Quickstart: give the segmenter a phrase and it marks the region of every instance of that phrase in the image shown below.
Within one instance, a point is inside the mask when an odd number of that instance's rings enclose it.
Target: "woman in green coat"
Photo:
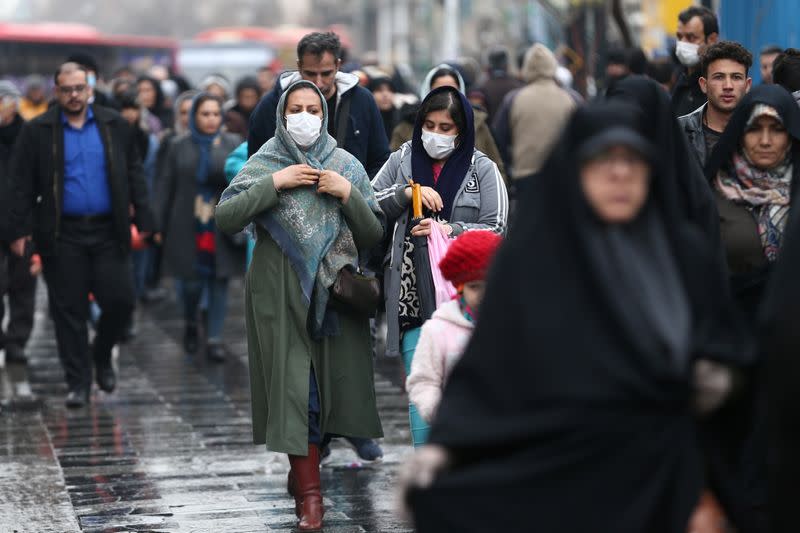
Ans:
[[[278,106],[276,134],[246,164],[224,192],[216,210],[217,225],[225,232],[235,233],[249,226],[256,236],[256,245],[246,279],[246,313],[251,387],[254,443],[265,443],[269,450],[290,454],[289,490],[295,499],[300,531],[312,531],[321,528],[323,510],[319,477],[319,445],[325,433],[351,437],[379,437],[383,434],[377,413],[368,317],[352,313],[335,311],[328,305],[331,286],[341,268],[358,266],[360,252],[379,244],[383,234],[382,215],[363,167],[352,155],[336,147],[336,142],[327,132],[328,112],[325,99],[313,83],[299,80],[285,91]]]

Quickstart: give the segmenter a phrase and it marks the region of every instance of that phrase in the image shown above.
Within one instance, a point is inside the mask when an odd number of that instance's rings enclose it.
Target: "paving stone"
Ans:
[[[0,413],[0,530],[12,532],[58,533],[171,532],[213,533],[288,532],[295,530],[294,502],[286,493],[287,457],[252,444],[248,372],[240,282],[231,285],[230,314],[225,324],[230,358],[220,365],[207,361],[201,353],[193,356],[181,352],[183,325],[177,303],[167,300],[137,311],[139,336],[120,350],[118,391],[110,395],[94,390],[90,407],[68,411],[63,404],[66,389],[57,356],[52,325],[43,312],[37,312],[27,371],[31,391],[40,401],[33,410]],[[406,398],[402,392],[400,361],[377,359],[376,393],[386,436],[381,442],[385,456],[380,464],[361,464],[354,450],[343,441],[333,441],[330,459],[321,472],[326,508],[325,533],[410,532],[411,528],[394,514],[397,471],[410,453]],[[39,293],[39,308],[44,309],[43,292]]]

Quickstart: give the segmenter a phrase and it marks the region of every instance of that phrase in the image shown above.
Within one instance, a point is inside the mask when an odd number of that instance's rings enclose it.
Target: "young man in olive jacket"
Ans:
[[[52,317],[55,325],[58,350],[68,386],[67,407],[83,407],[90,397],[93,360],[97,385],[108,393],[116,387],[116,376],[111,364],[111,351],[125,328],[134,304],[130,255],[130,217],[145,236],[154,230],[153,217],[148,202],[148,191],[131,128],[116,111],[88,103],[92,94],[85,68],[73,63],[64,63],[55,74],[57,105],[24,126],[15,145],[11,165],[11,182],[16,198],[11,213],[15,233],[11,251],[21,256],[27,240],[32,238],[42,258]],[[87,326],[90,292],[103,310],[90,356]]]

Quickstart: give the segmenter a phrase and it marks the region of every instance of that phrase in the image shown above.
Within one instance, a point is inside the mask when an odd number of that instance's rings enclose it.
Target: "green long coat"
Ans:
[[[320,396],[322,432],[355,437],[382,437],[382,430],[376,407],[372,352],[368,319],[340,314],[341,335],[314,342],[310,337],[306,325],[308,309],[304,303],[299,280],[288,259],[268,233],[256,225],[258,234],[251,264],[246,277],[246,323],[248,342],[254,444],[266,444],[268,450],[296,455],[306,455],[308,448],[309,371],[313,363]],[[271,175],[247,190],[219,205],[216,211],[216,222],[224,232],[237,232],[252,222],[255,216],[278,205],[279,196]],[[381,224],[357,188],[352,186],[351,196],[341,209],[359,249],[367,249],[377,244],[384,234]]]

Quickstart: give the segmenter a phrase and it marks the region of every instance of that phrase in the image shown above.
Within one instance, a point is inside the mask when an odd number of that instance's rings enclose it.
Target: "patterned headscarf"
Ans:
[[[743,205],[752,213],[756,220],[760,237],[766,258],[771,262],[777,259],[788,217],[790,204],[790,193],[793,171],[791,144],[781,163],[771,169],[761,169],[755,166],[744,150],[736,151],[732,157],[733,172],[720,172],[715,182],[715,186],[727,199]],[[754,106],[747,123],[748,128],[761,116],[768,116],[776,119],[782,124],[783,120],[775,108],[766,104],[759,103]]]
[[[255,217],[255,223],[265,229],[287,257],[298,276],[305,302],[309,305],[309,334],[315,339],[338,334],[339,330],[335,315],[327,310],[329,292],[340,270],[347,265],[357,267],[359,254],[352,233],[341,212],[339,200],[331,196],[317,194],[315,187],[307,186],[281,191],[278,206]],[[223,193],[220,204],[235,196],[244,192],[262,180],[291,165],[306,164],[314,168],[335,171],[350,181],[354,190],[358,190],[376,215],[382,215],[366,172],[358,160],[346,151],[337,148],[336,140],[327,133],[328,111],[325,99],[317,87],[311,82],[300,80],[289,86],[282,96],[276,111],[276,134],[253,155]],[[323,121],[320,138],[308,149],[301,150],[286,129],[284,114],[288,96],[299,84],[311,88],[319,95],[323,111]]]

